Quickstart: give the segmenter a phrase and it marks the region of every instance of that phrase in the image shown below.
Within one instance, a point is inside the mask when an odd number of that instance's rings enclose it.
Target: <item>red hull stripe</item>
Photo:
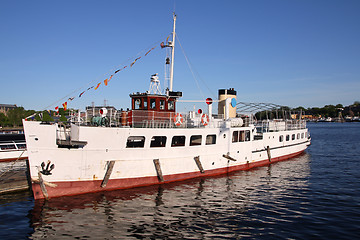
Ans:
[[[269,160],[263,160],[261,161],[223,168],[219,169],[207,170],[204,173],[196,172],[168,175],[163,176],[165,182],[160,182],[156,176],[150,177],[131,178],[123,179],[110,179],[104,189],[100,187],[102,180],[86,181],[58,182],[53,182],[58,186],[54,187],[46,187],[49,198],[64,196],[68,196],[89,193],[103,191],[107,191],[119,189],[123,189],[146,186],[171,182],[180,181],[193,178],[218,175],[240,170],[247,170],[258,167],[268,165],[272,163],[285,160],[301,154],[304,150],[299,152],[271,159],[271,163]],[[44,197],[41,191],[39,184],[33,182],[32,188],[35,199],[43,199]]]
[[[0,162],[9,162],[19,160],[23,160],[29,158],[27,157],[21,157],[19,158],[12,158],[0,159]]]

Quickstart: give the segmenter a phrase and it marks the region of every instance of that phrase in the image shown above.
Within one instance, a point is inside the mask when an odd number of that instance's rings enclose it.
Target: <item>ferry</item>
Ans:
[[[171,52],[171,58],[166,59],[170,73],[169,87],[163,94],[159,90],[159,77],[155,74],[150,77],[150,90],[142,93],[138,92],[130,94],[132,108],[116,112],[105,107],[90,110],[87,118],[92,120],[73,122],[68,124],[33,121],[23,121],[25,135],[28,152],[28,162],[32,185],[32,191],[35,199],[45,199],[57,197],[168,183],[193,178],[212,176],[240,170],[245,170],[292,158],[304,152],[311,142],[310,134],[303,119],[267,119],[262,121],[256,120],[255,115],[246,115],[240,112],[235,89],[231,88],[218,90],[218,100],[204,99],[207,105],[206,111],[177,112],[177,105],[181,102],[182,92],[173,90],[173,82],[176,14],[173,20],[172,40],[165,45]],[[213,113],[213,107],[217,103],[217,114]]]
[[[27,155],[25,138],[24,134],[0,134],[0,162],[10,162],[14,161],[27,159]]]

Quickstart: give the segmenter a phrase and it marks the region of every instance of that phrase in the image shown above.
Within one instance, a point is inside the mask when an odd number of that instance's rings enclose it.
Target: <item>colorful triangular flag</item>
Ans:
[[[62,104],[65,112],[67,109],[67,102],[66,102]]]
[[[101,81],[100,84],[99,82],[95,88],[95,90],[97,90],[101,84]]]

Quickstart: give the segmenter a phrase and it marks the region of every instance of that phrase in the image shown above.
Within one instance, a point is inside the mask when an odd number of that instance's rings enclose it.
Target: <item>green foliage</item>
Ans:
[[[43,111],[43,117],[42,121],[49,122],[53,122],[54,120],[50,115],[48,111]]]
[[[59,120],[59,121],[64,122],[68,121],[67,120],[67,118],[63,115],[62,114]]]
[[[9,124],[9,120],[8,118],[4,113],[0,113],[0,126],[3,127],[9,126],[10,122]]]
[[[22,126],[22,119],[23,119],[32,114],[36,111],[32,110],[26,110],[22,107],[17,107],[17,108],[9,110],[7,113],[8,122],[7,126],[11,127],[15,127]]]

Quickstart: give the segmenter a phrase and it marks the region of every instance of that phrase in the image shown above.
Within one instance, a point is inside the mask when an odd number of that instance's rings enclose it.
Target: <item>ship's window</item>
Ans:
[[[151,140],[150,146],[151,148],[154,147],[165,147],[166,143],[166,141],[167,137],[165,136],[153,136]]]
[[[295,134],[292,134],[292,140],[295,140]]]
[[[250,130],[246,130],[245,133],[245,141],[250,141]]]
[[[232,141],[233,143],[236,142],[240,141],[239,140],[239,131],[235,131],[233,132]]]
[[[156,99],[150,99],[150,107],[151,109],[155,109],[156,107]]]
[[[165,110],[165,100],[160,100],[160,110]]]
[[[15,145],[13,144],[2,144],[4,145],[0,145],[0,149],[3,150],[7,150],[16,149]]]
[[[283,142],[283,135],[280,135],[279,138],[279,142]]]
[[[174,136],[172,139],[172,141],[171,146],[174,147],[185,146],[185,136]]]
[[[192,146],[201,145],[202,139],[202,135],[193,135],[192,137],[191,135],[190,142],[190,146]]]
[[[143,136],[129,136],[127,140],[127,144],[126,147],[129,148],[143,148],[144,146],[145,141],[145,137]]]
[[[144,109],[147,109],[148,108],[148,104],[146,103],[148,103],[147,99],[144,99],[143,106],[144,104]]]
[[[297,134],[297,139],[300,139],[300,133]]]
[[[239,141],[242,142],[246,141],[245,140],[245,131],[241,131],[238,133],[240,133],[239,137]]]
[[[139,99],[135,99],[135,109],[141,109],[141,99],[137,98]]]
[[[169,100],[168,103],[168,110],[174,110],[174,101],[173,100]]]
[[[301,133],[301,137],[303,140],[304,137],[304,133]]]
[[[20,149],[25,149],[26,148],[26,144],[16,144],[17,148]]]
[[[286,135],[286,141],[289,141],[290,140],[290,136],[288,135]]]
[[[206,140],[206,145],[216,144],[216,135],[207,135]]]

